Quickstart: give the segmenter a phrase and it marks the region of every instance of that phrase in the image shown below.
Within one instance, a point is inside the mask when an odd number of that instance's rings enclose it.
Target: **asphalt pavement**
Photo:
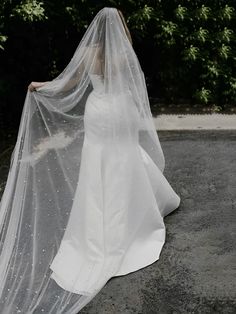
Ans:
[[[80,313],[87,314],[182,314],[196,313],[225,314],[236,313],[236,193],[236,131],[175,131],[158,131],[166,160],[166,167],[164,173],[169,182],[181,198],[181,204],[179,208],[165,217],[166,233],[166,242],[163,247],[159,260],[144,268],[124,276],[111,278],[106,285],[99,293]]]
[[[113,277],[97,295],[80,313],[85,314],[161,314],[214,313],[225,314],[236,313],[236,153],[236,130],[173,130],[171,131],[158,131],[159,136],[166,160],[166,167],[164,173],[169,182],[181,198],[181,204],[179,208],[165,217],[166,233],[166,241],[163,247],[159,260],[144,268],[124,276]],[[0,175],[0,189],[2,193],[8,171],[11,149],[8,149],[1,160]]]

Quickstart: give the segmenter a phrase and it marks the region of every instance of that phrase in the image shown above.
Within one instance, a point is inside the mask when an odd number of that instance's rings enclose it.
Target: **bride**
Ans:
[[[78,313],[102,288],[110,278],[127,274],[140,269],[158,260],[165,241],[165,232],[164,217],[179,206],[180,198],[171,187],[163,174],[165,160],[152,118],[143,72],[133,49],[131,37],[122,13],[114,8],[103,8],[95,17],[86,32],[67,67],[54,80],[45,82],[33,82],[29,85],[22,114],[16,145],[12,154],[9,173],[0,208],[0,313]]]

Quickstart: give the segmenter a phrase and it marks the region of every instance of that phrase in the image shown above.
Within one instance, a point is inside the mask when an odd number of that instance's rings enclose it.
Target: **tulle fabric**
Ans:
[[[149,160],[150,169],[157,171],[162,179],[156,186],[164,182],[162,175],[165,164],[164,157],[152,118],[143,74],[136,56],[126,34],[118,12],[115,8],[103,8],[95,17],[87,30],[68,65],[58,77],[33,92],[27,91],[17,139],[11,158],[10,167],[6,185],[0,204],[0,313],[8,314],[23,313],[78,313],[101,289],[111,277],[117,275],[123,261],[123,266],[128,272],[129,266],[123,258],[129,244],[126,239],[132,240],[136,230],[130,230],[131,224],[145,219],[145,204],[153,204],[152,215],[147,219],[154,231],[160,232],[160,245],[152,259],[157,259],[164,241],[164,225],[161,217],[177,205],[178,198],[165,182],[168,196],[175,197],[171,205],[159,204],[163,211],[155,210],[158,191],[153,192],[146,172],[140,167],[141,161]],[[103,156],[112,166],[106,177],[108,184],[114,182],[113,190],[120,196],[119,211],[110,213],[106,218],[110,223],[110,233],[103,234],[101,214],[82,210],[89,190],[82,190],[86,183],[86,178],[92,177],[91,168],[82,167],[91,157],[94,171],[100,169]],[[139,210],[126,212],[122,202],[127,196],[125,186],[132,186],[134,195],[137,199],[135,204]],[[62,249],[64,259],[68,251],[70,268],[60,267],[60,259],[54,259]],[[143,177],[151,188],[142,198]],[[111,173],[115,176],[123,173],[127,181],[112,180]],[[73,236],[78,250],[71,250],[71,242],[65,241]],[[93,220],[94,229],[86,229],[84,222]],[[82,260],[78,252],[85,252],[90,248],[94,248]],[[50,267],[65,277],[68,281],[64,283]],[[102,253],[107,238],[107,259]],[[99,204],[100,191],[95,189],[97,198],[95,204]],[[99,177],[95,175],[93,183],[97,189]],[[142,156],[134,167],[137,156]],[[96,90],[94,90],[93,80],[96,80]],[[84,265],[87,256],[87,267],[83,270]],[[157,217],[156,222],[151,221],[152,217]],[[83,185],[77,182],[83,178]],[[85,239],[83,243],[77,239]],[[93,115],[88,111],[93,109]],[[76,275],[70,269],[77,271]],[[143,265],[136,265],[137,269]],[[153,177],[150,171],[149,178]]]

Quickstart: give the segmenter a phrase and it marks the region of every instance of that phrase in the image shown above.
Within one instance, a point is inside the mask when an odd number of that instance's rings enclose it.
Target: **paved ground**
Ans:
[[[236,245],[235,241],[236,227],[236,132],[232,131],[159,131],[159,135],[166,159],[165,176],[176,191],[181,197],[181,207],[164,218],[167,230],[167,238],[159,260],[151,265],[128,275],[112,278],[94,299],[79,313],[88,314],[157,314],[214,313],[225,314],[236,313]],[[5,162],[1,163],[0,175],[3,187],[8,168],[6,157],[10,155],[6,153]]]
[[[129,314],[133,313],[144,314],[155,314],[216,313],[223,314],[236,313],[236,245],[235,241],[236,227],[236,160],[235,156],[236,148],[236,131],[167,131],[159,133],[166,160],[165,176],[182,199],[181,207],[164,218],[167,230],[167,238],[159,260],[148,267],[124,276],[112,278],[94,299],[79,313],[88,314]]]
[[[236,130],[236,114],[219,114],[213,113],[215,114],[161,114],[154,118],[154,122],[157,130],[197,130],[201,129],[206,130],[218,130],[216,129],[225,130]]]

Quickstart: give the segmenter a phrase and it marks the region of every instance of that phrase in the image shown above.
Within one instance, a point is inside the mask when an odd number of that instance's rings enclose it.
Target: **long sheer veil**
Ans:
[[[57,251],[66,228],[72,206],[78,180],[84,136],[84,118],[87,100],[92,90],[91,75],[102,76],[103,90],[110,104],[109,111],[114,118],[107,122],[108,127],[103,130],[104,139],[109,139],[109,145],[112,144],[119,154],[119,144],[124,139],[127,143],[134,141],[134,115],[139,122],[138,139],[140,145],[149,155],[162,172],[164,168],[164,158],[151,114],[144,76],[137,58],[126,33],[117,9],[113,8],[103,8],[93,19],[66,68],[53,80],[33,92],[27,91],[21,118],[17,140],[11,157],[9,174],[0,205],[0,313],[6,314],[23,313],[76,313],[90,301],[101,289],[109,278],[100,278],[91,295],[83,295],[62,289],[50,276],[51,272],[50,265]],[[123,124],[119,125],[117,115],[122,116]],[[129,96],[130,102],[121,100]]]

